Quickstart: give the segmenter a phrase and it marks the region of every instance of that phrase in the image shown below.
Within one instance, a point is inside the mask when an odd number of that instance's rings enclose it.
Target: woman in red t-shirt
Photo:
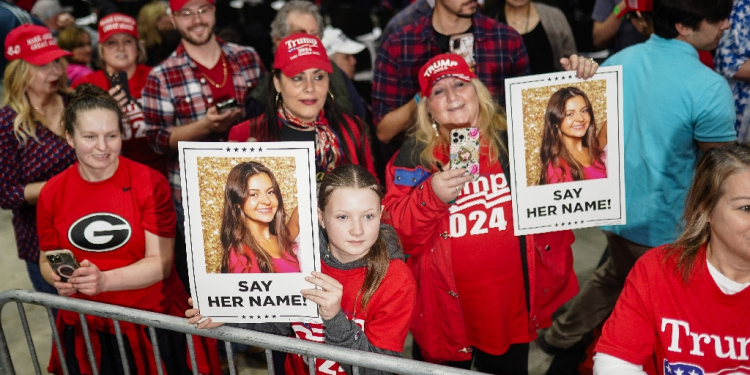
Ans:
[[[626,279],[624,288],[610,317],[605,324],[595,350],[594,373],[600,375],[639,375],[652,374],[675,375],[706,374],[737,375],[750,373],[750,146],[734,143],[723,147],[710,149],[700,159],[692,186],[687,195],[684,215],[685,229],[675,243],[649,250],[636,263]]]
[[[70,100],[63,117],[67,142],[75,149],[78,162],[48,181],[40,193],[37,208],[37,223],[41,253],[40,266],[43,277],[56,288],[59,295],[178,316],[185,310],[188,297],[174,269],[173,261],[176,216],[171,198],[171,190],[165,178],[154,170],[121,156],[122,115],[118,103],[104,90],[89,84],[77,87],[69,96]],[[91,336],[97,364],[88,362],[82,324],[78,312],[60,310],[57,317],[57,324],[68,366],[74,366],[72,373],[91,374],[95,365],[105,372],[119,366],[120,356],[115,331],[111,320],[92,316],[86,318],[90,327],[97,332]],[[120,321],[121,333],[126,339],[125,352],[137,374],[155,374],[160,366],[169,374],[181,374],[189,372],[184,335],[176,332],[157,330],[157,340],[162,362],[156,363],[146,327]],[[53,270],[44,253],[61,249],[70,250],[80,265],[65,282]],[[53,350],[48,371],[57,374],[62,372],[57,352]],[[209,373],[207,363],[201,357],[200,372]],[[199,348],[199,357],[207,353]]]

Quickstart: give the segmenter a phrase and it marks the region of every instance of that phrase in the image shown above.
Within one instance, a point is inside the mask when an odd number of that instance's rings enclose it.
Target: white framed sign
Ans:
[[[321,271],[320,260],[313,142],[228,143],[210,142],[179,142],[179,151],[189,277],[194,306],[200,310],[202,315],[218,322],[251,323],[272,322],[319,321],[317,305],[303,298],[299,291],[315,287],[303,279],[313,271]]]
[[[593,78],[585,80],[575,78],[575,72],[563,72],[506,79],[506,108],[508,116],[508,126],[511,185],[515,235],[522,235],[596,226],[626,224],[623,160],[622,70],[619,66],[599,69]]]

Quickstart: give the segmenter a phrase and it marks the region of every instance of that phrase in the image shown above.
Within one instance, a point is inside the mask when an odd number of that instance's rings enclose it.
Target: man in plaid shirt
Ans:
[[[250,89],[257,85],[265,71],[260,58],[254,49],[220,41],[214,36],[215,12],[213,0],[170,0],[171,20],[182,37],[182,42],[169,57],[151,70],[143,91],[143,109],[149,141],[156,152],[169,155],[169,181],[172,187],[178,216],[178,225],[181,229],[183,218],[182,212],[179,163],[177,147],[179,141],[226,141],[229,128],[239,122],[242,113],[240,109],[230,109],[218,114],[215,104],[234,98],[242,106]]]
[[[179,160],[177,152],[179,141],[226,141],[229,129],[241,119],[242,111],[236,107],[219,113],[215,105],[233,98],[240,105],[244,104],[248,92],[257,85],[265,71],[260,58],[254,49],[220,41],[215,37],[213,30],[216,22],[214,0],[170,0],[170,19],[182,36],[182,42],[172,54],[160,64],[154,67],[147,79],[142,96],[144,118],[147,125],[147,136],[156,153],[168,155],[168,179],[172,188],[177,218],[177,235],[175,239],[175,264],[177,272],[186,289],[189,285],[184,234],[184,214],[181,194]]]
[[[521,36],[510,27],[477,12],[478,5],[476,0],[435,0],[434,9],[428,14],[386,37],[379,50],[374,71],[372,102],[373,108],[373,121],[377,126],[377,135],[380,140],[387,143],[410,127],[416,114],[417,104],[414,98],[419,91],[418,76],[419,69],[431,58],[439,54],[461,50],[480,81],[487,87],[500,105],[505,104],[504,79],[529,74],[528,56]],[[589,78],[595,73],[596,67],[593,61],[573,55],[568,59],[564,58],[561,62],[565,70],[577,70],[578,77]]]

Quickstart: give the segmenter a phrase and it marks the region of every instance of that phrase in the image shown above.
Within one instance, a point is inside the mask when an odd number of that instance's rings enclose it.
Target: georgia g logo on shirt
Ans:
[[[71,243],[82,250],[94,252],[102,252],[111,251],[116,249],[127,243],[131,236],[132,228],[126,220],[117,215],[109,213],[95,213],[86,216],[76,221],[70,228],[68,232],[68,238]]]

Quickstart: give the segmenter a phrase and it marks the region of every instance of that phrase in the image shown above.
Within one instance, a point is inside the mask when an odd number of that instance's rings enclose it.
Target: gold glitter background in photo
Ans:
[[[527,186],[537,186],[542,168],[540,158],[540,152],[545,111],[551,95],[558,90],[565,87],[578,87],[586,93],[592,105],[597,127],[597,133],[606,122],[607,116],[606,80],[588,81],[563,84],[522,90],[521,95],[523,104],[524,134],[526,165]]]
[[[220,273],[221,257],[222,252],[220,239],[221,217],[224,201],[224,190],[228,174],[233,167],[241,162],[252,161],[262,163],[272,171],[280,187],[286,212],[289,216],[297,205],[297,181],[295,177],[296,166],[294,157],[197,157],[199,191],[203,230],[203,236],[207,273]]]

